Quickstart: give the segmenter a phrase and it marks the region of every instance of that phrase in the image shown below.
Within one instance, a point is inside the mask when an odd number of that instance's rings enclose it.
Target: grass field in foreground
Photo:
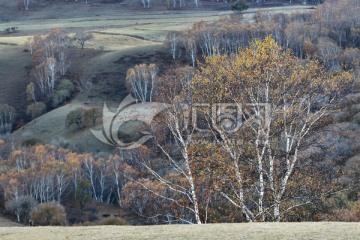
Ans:
[[[46,240],[69,239],[73,240],[82,239],[90,240],[91,239],[104,239],[108,240],[131,239],[219,239],[223,240],[228,239],[269,239],[273,240],[280,239],[330,239],[360,239],[360,223],[319,222],[321,223],[279,223],[225,224],[189,225],[171,225],[149,226],[103,226],[81,227],[22,227],[0,228],[0,239],[5,240],[18,240],[37,239]]]

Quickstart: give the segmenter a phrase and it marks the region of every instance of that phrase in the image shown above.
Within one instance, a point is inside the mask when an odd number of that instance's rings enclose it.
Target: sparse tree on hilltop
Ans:
[[[81,47],[81,49],[85,49],[84,48],[85,43],[93,38],[93,34],[89,32],[83,31],[80,31],[76,32],[76,33],[74,38]]]

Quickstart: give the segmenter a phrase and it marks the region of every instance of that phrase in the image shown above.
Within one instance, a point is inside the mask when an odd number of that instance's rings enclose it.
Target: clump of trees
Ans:
[[[175,206],[176,211],[170,208],[162,208],[163,212],[151,220],[155,222],[172,222],[176,221],[197,223],[238,220],[239,221],[278,221],[304,217],[307,211],[313,211],[312,204],[322,209],[326,203],[318,200],[328,196],[330,188],[335,192],[338,186],[332,184],[328,174],[332,171],[324,167],[324,171],[314,174],[314,170],[319,168],[316,163],[302,159],[301,151],[311,144],[307,138],[314,130],[319,120],[329,112],[336,100],[342,97],[353,83],[352,75],[346,72],[328,73],[317,61],[309,60],[304,62],[288,51],[284,51],[271,37],[266,37],[264,41],[257,41],[233,55],[214,55],[206,58],[194,77],[189,70],[171,70],[159,79],[159,96],[170,105],[159,120],[159,126],[154,126],[154,144],[143,148],[132,154],[132,158],[137,160],[141,167],[136,169],[140,172],[146,170],[146,174],[135,175],[131,173],[124,176],[131,180],[123,187],[126,194],[131,194],[131,198],[124,201],[125,206],[133,206],[133,212],[140,216],[147,215],[156,215],[149,204],[162,205],[166,202]],[[218,116],[219,111],[226,111],[218,103],[235,106],[230,112],[239,111],[243,112],[242,119],[229,117],[226,112]],[[246,122],[235,131],[229,131],[242,121]],[[316,184],[312,184],[319,175],[324,177]],[[197,109],[199,107],[209,107],[211,112]],[[193,115],[194,111],[199,111],[200,120]],[[198,124],[204,126],[207,132],[200,131]],[[142,193],[141,189],[147,189],[152,195]],[[156,156],[163,156],[162,160],[156,161]],[[328,189],[321,188],[326,185]]]
[[[61,29],[54,29],[44,35],[37,35],[30,39],[27,46],[32,56],[34,64],[33,75],[34,79],[27,86],[26,90],[27,100],[30,104],[27,108],[27,114],[33,119],[46,112],[46,110],[57,107],[64,103],[72,97],[75,91],[75,86],[73,82],[65,78],[71,63],[70,58],[73,48],[71,40],[65,30]],[[83,40],[83,45],[88,38],[86,33]],[[77,35],[80,40],[81,36]]]
[[[18,29],[18,27],[9,27],[5,29],[5,32],[9,34],[12,33],[16,33]]]
[[[127,71],[126,80],[126,85],[130,93],[139,101],[143,103],[148,101],[152,102],[153,93],[157,83],[158,67],[154,64],[141,64],[135,66]]]
[[[58,79],[58,75],[64,76],[67,72],[70,65],[70,61],[69,57],[71,50],[71,41],[66,31],[62,29],[52,29],[48,34],[44,35],[38,35],[34,36],[31,42],[31,51],[35,67],[36,65],[34,75],[36,79],[36,83],[43,94],[48,94],[53,92]]]
[[[88,201],[92,199],[105,202],[120,202],[122,185],[125,181],[121,173],[126,170],[126,165],[118,155],[110,156],[106,159],[102,158],[97,158],[89,154],[80,154],[72,152],[69,149],[57,148],[51,145],[42,145],[27,147],[18,147],[12,151],[12,145],[4,142],[1,146],[4,159],[0,163],[0,176],[1,187],[4,192],[4,201],[10,201],[13,199],[19,199],[20,196],[29,196],[35,199],[40,204],[53,202],[62,203],[64,194],[71,194],[78,201],[84,205]],[[12,210],[16,208],[8,208]]]
[[[167,6],[167,8],[180,8],[192,6],[197,8],[202,4],[200,3],[209,2],[215,2],[214,0],[201,0],[203,1],[197,0],[142,0],[138,2],[145,8],[151,8],[155,6]],[[217,0],[216,2],[220,2],[229,3],[231,4],[233,10],[244,10],[248,8],[249,4],[256,5],[254,4],[258,5],[262,4],[266,2],[265,0],[254,0],[250,1],[242,0]],[[281,0],[277,2],[294,3],[300,4],[298,3],[306,4],[310,3],[315,5],[324,2],[324,0],[314,0],[310,1],[304,0],[295,0],[288,2],[290,1],[286,0],[281,1]]]
[[[255,23],[250,23],[239,21],[237,14],[227,18],[223,18],[214,23],[200,22],[195,23],[192,28],[181,32],[172,32],[168,34],[167,43],[174,60],[180,56],[182,56],[178,53],[185,51],[192,65],[194,66],[197,56],[211,56],[219,54],[233,54],[238,52],[239,48],[246,48],[255,39],[262,39],[271,34],[277,42],[285,49],[291,49],[299,58],[312,58],[316,57],[330,69],[337,70],[344,64],[345,56],[349,54],[347,49],[360,48],[359,21],[359,5],[353,1],[344,0],[335,2],[326,2],[318,7],[311,13],[292,14],[288,15],[282,14],[272,14],[268,12],[257,12],[254,16]],[[356,68],[360,68],[357,64]]]
[[[36,67],[35,68],[34,75],[38,86],[42,94],[46,96],[49,94],[53,93],[56,84],[58,80],[58,75],[64,76],[67,72],[70,65],[70,61],[69,56],[71,49],[71,41],[67,34],[65,30],[59,29],[55,29],[45,35],[38,35],[34,36],[31,44],[33,60]]]
[[[252,120],[249,116],[245,116],[245,124],[238,133],[228,132],[213,115],[208,116],[209,124],[214,127],[211,131],[215,135],[223,151],[229,153],[229,158],[222,163],[234,174],[232,180],[220,179],[217,187],[221,195],[245,214],[248,220],[262,220],[269,219],[278,221],[293,207],[311,203],[311,193],[291,192],[290,180],[295,174],[296,166],[301,168],[300,157],[301,149],[308,144],[305,139],[312,131],[317,122],[326,114],[334,101],[343,96],[348,88],[353,83],[351,74],[344,72],[336,74],[329,74],[318,62],[310,60],[304,63],[295,56],[288,52],[283,52],[280,46],[272,38],[268,37],[263,42],[257,41],[231,58],[227,56],[212,56],[205,59],[205,64],[201,66],[199,72],[193,79],[194,88],[206,91],[194,91],[194,98],[199,102],[211,104],[233,102],[245,112],[245,108],[254,115]],[[228,184],[223,185],[224,181],[229,181],[233,189],[227,194]],[[257,187],[253,188],[245,183],[250,182]],[[208,96],[207,92],[217,92]],[[249,170],[255,166],[253,174]],[[229,178],[228,171],[225,176]]]
[[[66,128],[69,128],[75,125],[75,129],[81,129],[85,127],[95,127],[98,122],[100,118],[101,120],[102,113],[100,109],[96,108],[92,108],[86,109],[82,108],[78,108],[78,109],[73,110],[69,113],[68,113],[66,117],[65,124]]]
[[[19,196],[15,195],[15,197],[9,200],[6,204],[6,210],[12,212],[16,215],[17,222],[27,223],[29,220],[31,211],[36,207],[38,203],[37,202],[34,198],[30,196],[22,195]]]

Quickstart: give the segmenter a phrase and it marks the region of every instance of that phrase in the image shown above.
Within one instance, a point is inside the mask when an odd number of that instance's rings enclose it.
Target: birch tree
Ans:
[[[86,177],[87,176],[90,182],[91,186],[93,199],[98,200],[100,200],[100,197],[97,192],[96,183],[96,174],[95,176],[96,166],[95,159],[90,155],[88,154],[86,154],[82,156],[82,160],[85,168]]]
[[[190,84],[189,73],[186,71],[168,71],[168,78],[163,77],[160,84],[164,83],[164,87],[157,90],[161,91],[167,89],[168,93],[162,95],[162,100],[168,102],[168,108],[164,111],[162,116],[153,127],[154,135],[153,142],[154,146],[160,153],[164,160],[162,161],[164,165],[159,169],[151,162],[149,158],[137,157],[141,165],[154,179],[159,187],[158,191],[150,187],[142,181],[132,178],[131,180],[135,182],[152,193],[159,198],[163,199],[174,205],[178,212],[186,211],[190,215],[176,216],[177,220],[181,222],[201,224],[202,220],[200,215],[199,190],[195,177],[195,168],[194,159],[191,154],[191,148],[194,130],[188,123],[190,109],[189,104],[190,90]],[[171,174],[164,174],[161,168],[171,169]],[[144,155],[149,154],[145,152]]]
[[[141,2],[144,8],[150,8],[151,2],[151,0],[141,0]]]
[[[23,4],[25,8],[26,11],[29,9],[30,1],[31,0],[23,0]]]
[[[179,52],[178,54],[180,42],[180,33],[175,31],[172,31],[167,34],[167,41],[169,45],[170,49],[170,52],[172,56],[173,60],[174,60],[179,57]]]
[[[0,134],[6,134],[11,132],[16,116],[16,112],[14,108],[6,104],[2,104],[4,105],[0,105]]]
[[[71,49],[71,42],[68,36],[66,31],[62,29],[54,29],[46,35],[37,35],[33,37],[32,46],[33,52],[32,56],[36,66],[45,65],[48,59],[54,58],[57,63],[57,69],[61,75],[65,75],[70,65],[70,61],[69,56]]]
[[[139,159],[141,164],[159,184],[163,186],[167,191],[158,192],[142,182],[134,179],[131,179],[144,188],[154,194],[158,197],[166,200],[175,205],[175,207],[180,209],[184,208],[191,213],[192,217],[186,218],[179,217],[180,222],[201,224],[202,222],[200,216],[199,201],[197,193],[196,182],[194,178],[194,173],[193,160],[190,154],[190,149],[192,142],[193,129],[184,130],[183,127],[184,118],[187,114],[182,106],[174,104],[165,114],[165,120],[166,128],[171,137],[173,144],[167,145],[159,135],[154,140],[155,145],[160,151],[164,155],[166,167],[172,169],[175,173],[176,177],[175,178],[170,175],[165,175],[158,171],[151,162],[145,159]],[[164,194],[168,191],[175,195],[169,195]],[[179,155],[173,153],[177,151]],[[162,127],[165,123],[161,123]]]
[[[154,64],[145,65],[147,64],[140,64],[142,65],[137,65],[133,68],[131,68],[127,71],[126,80],[126,84],[129,91],[133,94],[136,99],[143,103],[143,102],[152,101],[153,93],[156,83],[157,79],[158,67]]]
[[[62,76],[66,74],[68,69],[70,65],[70,61],[69,56],[71,48],[71,43],[70,39],[65,31],[61,29],[56,29],[49,33],[48,39],[49,37],[51,41],[55,41],[56,47],[56,54],[55,56],[58,62],[59,67],[59,71]]]
[[[122,206],[122,188],[124,184],[124,177],[123,171],[124,173],[123,156],[121,155],[110,155],[108,161],[107,165],[108,169],[108,172],[112,179],[115,185],[115,191],[116,193],[119,206]]]
[[[188,31],[184,33],[182,37],[182,41],[185,47],[187,53],[191,60],[192,66],[195,67],[196,60],[197,54],[197,46],[196,35],[191,32],[192,31]]]
[[[242,127],[236,132],[230,131],[222,126],[223,117],[218,120],[218,113],[208,117],[212,132],[218,142],[228,154],[228,158],[234,177],[224,176],[225,181],[229,181],[224,188],[217,187],[222,196],[235,206],[239,207],[249,221],[262,221],[269,219],[276,221],[280,221],[286,211],[282,206],[290,199],[295,198],[289,190],[289,185],[295,168],[300,165],[301,151],[306,144],[306,138],[320,119],[327,114],[337,98],[343,94],[352,83],[352,75],[346,72],[335,74],[328,73],[317,61],[308,61],[304,63],[288,52],[284,52],[271,37],[267,37],[263,42],[257,41],[233,57],[221,56],[213,56],[205,59],[205,63],[194,78],[195,100],[210,103],[233,103],[242,114]],[[297,202],[293,207],[311,203],[305,196],[296,196]],[[206,94],[209,92],[217,93],[213,95]]]
[[[49,91],[52,93],[54,91],[56,79],[57,67],[57,63],[55,58],[48,58],[46,62],[46,69],[48,73],[50,79],[49,84]]]

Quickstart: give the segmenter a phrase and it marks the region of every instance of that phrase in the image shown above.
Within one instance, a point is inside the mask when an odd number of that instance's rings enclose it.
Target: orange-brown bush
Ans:
[[[61,226],[66,225],[66,214],[65,210],[63,206],[57,203],[53,202],[49,203],[47,203],[39,205],[36,209],[31,212],[31,218],[34,222],[36,225],[40,225],[49,226],[47,225],[56,226]]]
[[[100,222],[100,225],[129,225],[129,223],[125,220],[121,218],[115,217],[110,217],[105,219]]]

